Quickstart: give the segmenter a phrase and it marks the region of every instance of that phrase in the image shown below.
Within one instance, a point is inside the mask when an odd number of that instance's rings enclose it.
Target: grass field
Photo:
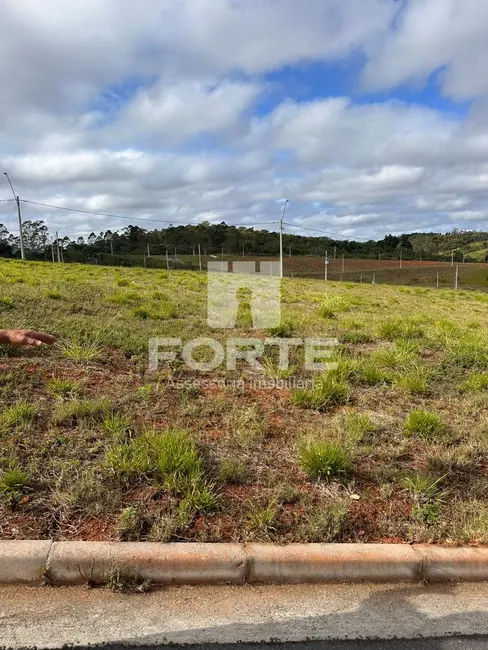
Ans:
[[[285,278],[282,289],[282,326],[259,336],[336,337],[340,343],[333,354],[338,367],[323,376],[303,371],[300,351],[293,352],[293,367],[286,372],[278,368],[276,356],[267,351],[261,372],[243,364],[236,371],[216,370],[197,386],[200,373],[189,370],[179,358],[160,366],[159,372],[148,371],[148,338],[213,336],[223,343],[229,332],[208,329],[206,322],[206,277],[205,273],[0,261],[0,328],[34,328],[49,331],[60,337],[56,348],[37,350],[0,349],[0,538],[109,539],[168,541],[322,541],[326,542],[417,541],[488,544],[488,297],[484,292]],[[316,381],[313,389],[266,388],[255,379]],[[256,336],[243,319],[234,336]],[[233,387],[223,380],[243,380]]]

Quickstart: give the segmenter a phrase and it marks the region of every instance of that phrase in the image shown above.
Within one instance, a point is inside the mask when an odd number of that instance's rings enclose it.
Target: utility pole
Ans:
[[[201,252],[201,248],[200,244],[198,244],[198,248],[199,266],[199,270],[202,271],[202,263]]]
[[[342,259],[342,273],[344,273],[345,269],[345,257],[343,252]]]
[[[148,242],[147,247],[147,255],[149,259],[151,256],[150,249],[150,245]]]
[[[336,246],[334,246],[334,259],[336,259]]]
[[[373,273],[372,278],[372,284],[376,284],[376,278],[375,273]]]
[[[289,258],[293,257],[292,256],[292,253],[291,244],[289,246]]]
[[[440,279],[439,275],[439,271],[437,271],[436,278],[436,287],[439,288],[439,283]]]
[[[244,259],[245,255],[245,244],[243,244],[242,247],[242,256]]]
[[[113,256],[114,253],[113,248],[113,242],[114,241],[110,240],[110,245],[111,255]]]
[[[454,251],[452,251],[451,254],[451,266],[454,267]]]
[[[459,281],[459,265],[456,265],[455,280],[455,284],[454,289],[456,290],[458,289]]]
[[[57,262],[60,263],[61,259],[60,260],[60,255],[59,238],[57,230],[56,232],[56,237],[57,255]]]
[[[282,216],[280,223],[280,236],[279,240],[280,246],[280,278],[283,278],[283,225],[285,214],[286,208],[289,201],[286,199],[284,204]]]
[[[325,276],[324,278],[326,282],[328,279],[328,268],[329,262],[326,254],[325,261]]]
[[[20,241],[21,255],[21,259],[25,260],[25,255],[23,235],[22,220],[21,209],[20,204],[20,200],[19,196],[15,192],[12,183],[9,176],[7,172],[4,172],[4,174],[7,178],[16,202],[17,206],[18,217],[19,227]]]
[[[175,245],[174,247],[174,258],[176,264],[177,261],[177,249]]]
[[[166,267],[169,272],[169,256],[168,249],[166,246]]]
[[[53,239],[51,243],[52,257],[52,262],[55,263],[55,259],[54,246],[54,241]]]
[[[403,256],[402,255],[402,250],[400,250],[400,265],[399,263],[400,269],[402,269]]]

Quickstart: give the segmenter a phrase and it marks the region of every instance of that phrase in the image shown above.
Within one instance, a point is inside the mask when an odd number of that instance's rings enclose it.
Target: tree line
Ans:
[[[149,230],[130,225],[117,233],[109,230],[73,240],[66,236],[55,241],[44,221],[26,221],[23,225],[24,248],[28,259],[37,260],[57,260],[58,250],[64,261],[72,262],[131,265],[140,265],[143,259],[148,266],[163,266],[166,259],[171,259],[171,264],[194,265],[186,256],[196,255],[200,251],[202,255],[251,256],[268,256],[277,257],[279,253],[279,237],[275,231],[204,222],[197,225],[172,226],[162,229]],[[401,253],[404,259],[449,260],[453,249],[456,260],[462,256],[467,248],[481,249],[485,244],[488,249],[488,233],[476,231],[461,231],[456,229],[448,234],[428,233],[415,233],[399,235],[388,235],[381,240],[360,241],[339,239],[323,236],[308,236],[285,233],[283,237],[284,254],[296,256],[333,256],[350,258],[397,259]],[[20,257],[20,238],[0,223],[0,257]]]

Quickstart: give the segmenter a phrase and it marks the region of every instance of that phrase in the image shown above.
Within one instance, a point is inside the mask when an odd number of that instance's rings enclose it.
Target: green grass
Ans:
[[[62,354],[65,358],[74,361],[95,361],[100,359],[101,355],[101,347],[97,341],[65,341],[61,343]]]
[[[89,538],[173,542],[376,542],[393,538],[405,542],[486,543],[488,431],[486,294],[476,292],[380,285],[387,275],[377,272],[377,284],[284,278],[281,325],[269,331],[250,330],[244,318],[233,331],[207,327],[206,273],[8,261],[0,260],[0,312],[3,328],[27,327],[55,333],[59,345],[26,350],[0,346],[0,480],[6,476],[0,497],[0,539],[11,536],[60,540]],[[278,345],[268,347],[259,370],[239,361],[235,371],[223,365],[205,375],[187,367],[178,348],[175,360],[160,361],[157,373],[148,371],[148,340],[153,337],[188,340],[209,336],[226,348],[228,337],[339,339],[329,360],[338,365],[327,372],[306,370],[303,346],[291,346],[289,368],[279,368]],[[427,278],[427,271],[404,269],[395,281]],[[488,271],[468,267],[464,279]],[[53,290],[63,299],[48,297]],[[194,355],[203,359],[204,349]]]
[[[0,412],[0,429],[25,425],[33,421],[37,414],[37,407],[33,404],[29,403],[25,400],[21,400],[12,406]]]
[[[346,381],[336,378],[333,376],[327,375],[315,381],[316,383],[314,389],[298,389],[292,392],[292,403],[297,406],[304,408],[322,411],[326,411],[332,407],[339,405],[344,404],[348,401],[350,393],[350,386]]]
[[[479,391],[488,391],[488,373],[473,373],[464,381],[459,384],[459,389],[464,392]]]
[[[71,399],[60,403],[56,405],[54,413],[54,419],[57,424],[65,424],[74,423],[82,421],[103,421],[109,413],[112,407],[112,403],[107,399],[99,399],[85,400]]]
[[[428,393],[429,389],[429,380],[430,376],[428,371],[422,366],[416,366],[403,375],[397,376],[394,381],[395,385],[406,392],[415,395],[422,395]]]
[[[64,398],[71,397],[75,396],[81,392],[81,385],[77,382],[73,380],[69,379],[53,379],[48,382],[47,386],[50,393],[55,397],[60,398]]]
[[[307,441],[302,444],[300,450],[300,467],[307,473],[310,478],[328,481],[341,476],[347,471],[350,463],[350,456],[348,451],[343,447],[330,443],[319,441]]]
[[[0,477],[0,493],[4,495],[10,501],[20,496],[29,485],[31,481],[29,475],[19,468],[12,468],[3,473]]]
[[[429,412],[419,409],[410,411],[410,412],[404,423],[404,432],[409,435],[414,435],[426,441],[436,441],[443,438],[446,433],[446,426],[442,421],[439,415],[434,412]]]

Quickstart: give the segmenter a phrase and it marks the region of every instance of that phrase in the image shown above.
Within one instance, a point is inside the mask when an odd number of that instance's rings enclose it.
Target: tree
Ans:
[[[24,243],[24,247],[27,252],[34,255],[37,254],[44,253],[46,248],[49,235],[49,231],[46,225],[43,221],[24,221],[22,228]]]
[[[12,254],[12,249],[9,243],[9,232],[6,227],[2,224],[0,224],[0,256],[6,257],[10,257]]]

